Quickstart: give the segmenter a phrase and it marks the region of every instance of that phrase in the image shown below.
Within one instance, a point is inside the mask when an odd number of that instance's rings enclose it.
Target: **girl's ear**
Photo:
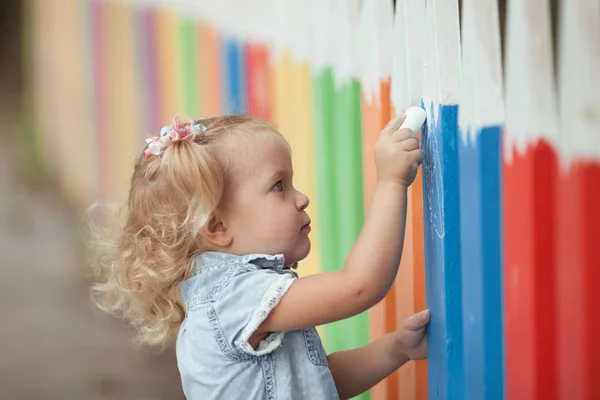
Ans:
[[[230,246],[233,240],[233,239],[224,222],[222,219],[220,219],[217,212],[214,212],[211,216],[208,222],[201,232],[202,236],[210,243],[214,246],[218,248],[226,248]]]

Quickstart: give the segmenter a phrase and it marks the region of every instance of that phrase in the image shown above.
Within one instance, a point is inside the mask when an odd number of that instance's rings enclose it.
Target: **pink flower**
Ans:
[[[171,126],[166,126],[161,129],[160,136],[156,136],[146,139],[146,143],[148,143],[148,147],[144,152],[147,159],[153,155],[160,155],[164,149],[169,143],[184,139],[190,135],[196,135],[205,131],[206,127],[201,123],[194,125],[194,119],[189,119],[187,123],[184,123],[179,117],[175,117]]]

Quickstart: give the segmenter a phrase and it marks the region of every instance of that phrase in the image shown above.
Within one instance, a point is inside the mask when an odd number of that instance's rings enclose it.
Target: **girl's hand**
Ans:
[[[355,349],[337,352],[328,355],[328,362],[341,399],[352,398],[362,393],[380,382],[410,360],[421,360],[427,358],[426,328],[430,318],[430,312],[427,310],[414,315],[403,322],[401,327],[395,332],[390,333],[365,346]]]
[[[401,327],[395,332],[394,349],[395,355],[399,358],[405,357],[411,360],[422,360],[427,358],[427,325],[430,320],[430,310],[425,310],[410,317],[404,320]]]
[[[406,187],[410,186],[416,177],[418,167],[424,158],[420,148],[420,143],[418,135],[407,128],[399,129],[406,117],[403,113],[400,116],[392,120],[388,124],[381,132],[375,147],[375,161],[377,170],[378,182],[390,182],[402,185]]]

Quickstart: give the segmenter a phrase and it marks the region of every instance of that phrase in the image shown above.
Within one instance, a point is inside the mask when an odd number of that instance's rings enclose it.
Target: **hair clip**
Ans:
[[[163,127],[160,132],[160,136],[155,136],[146,139],[147,147],[144,151],[146,158],[156,155],[159,156],[169,144],[186,138],[193,135],[198,135],[206,131],[205,125],[199,122],[199,123],[194,124],[194,119],[190,119],[186,124],[179,117],[175,117],[172,125],[166,126]]]

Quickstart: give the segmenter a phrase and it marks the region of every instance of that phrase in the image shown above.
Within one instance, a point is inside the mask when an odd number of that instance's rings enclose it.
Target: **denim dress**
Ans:
[[[299,399],[326,400],[339,398],[320,338],[315,328],[272,333],[254,348],[247,342],[259,326],[276,306],[297,277],[295,273],[284,267],[283,255],[252,255],[242,256],[213,252],[207,252],[198,257],[196,275],[180,284],[181,293],[187,312],[178,335],[176,348],[177,362],[182,381],[183,390],[188,400],[223,400],[249,399],[282,400]]]

